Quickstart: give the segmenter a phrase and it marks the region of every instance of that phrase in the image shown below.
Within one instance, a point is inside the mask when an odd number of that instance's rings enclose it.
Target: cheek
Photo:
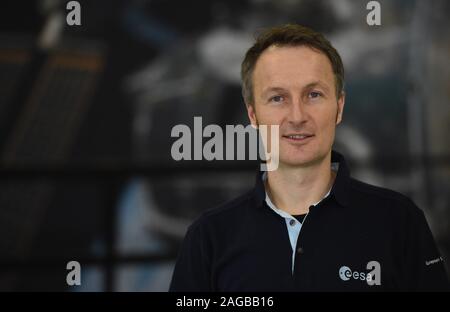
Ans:
[[[329,135],[333,134],[335,130],[336,122],[337,111],[331,111],[333,112],[329,112],[323,113],[323,114],[319,120],[318,127],[319,132],[325,135]]]
[[[261,110],[256,114],[258,119],[259,124],[271,125],[275,125],[275,124],[279,125],[281,120],[282,120],[282,117],[279,111],[275,110],[266,109],[262,110]]]

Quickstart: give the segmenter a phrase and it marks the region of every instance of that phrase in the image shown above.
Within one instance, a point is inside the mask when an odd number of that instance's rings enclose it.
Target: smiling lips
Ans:
[[[314,136],[313,134],[305,133],[299,133],[295,134],[288,134],[281,136],[286,139],[287,139],[292,142],[304,142],[308,140],[310,138]]]

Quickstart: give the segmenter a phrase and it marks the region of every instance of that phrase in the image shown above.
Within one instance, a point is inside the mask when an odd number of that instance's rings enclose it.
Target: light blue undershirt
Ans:
[[[266,190],[265,200],[268,206],[276,213],[285,219],[286,224],[292,250],[292,267],[291,269],[293,274],[294,269],[295,257],[296,252],[295,251],[297,243],[298,238],[302,227],[302,223],[300,222],[294,217],[288,213],[276,207],[271,200]],[[339,163],[335,162],[331,164],[331,169],[337,173],[339,167]],[[318,204],[324,199],[329,196],[331,191],[331,187],[330,189],[321,200],[312,205],[315,206]],[[264,172],[262,178],[265,183],[267,176],[267,172]],[[303,222],[307,219],[308,214],[307,213],[303,220]]]

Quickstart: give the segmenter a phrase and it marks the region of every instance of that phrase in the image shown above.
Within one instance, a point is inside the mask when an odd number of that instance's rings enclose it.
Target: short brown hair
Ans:
[[[307,27],[295,24],[288,24],[270,28],[264,30],[258,35],[254,44],[247,52],[241,66],[242,94],[246,105],[252,105],[254,101],[252,75],[257,61],[263,52],[268,48],[272,46],[307,46],[323,53],[327,56],[331,63],[335,79],[336,94],[339,99],[344,87],[344,67],[340,56],[337,51],[323,35]]]

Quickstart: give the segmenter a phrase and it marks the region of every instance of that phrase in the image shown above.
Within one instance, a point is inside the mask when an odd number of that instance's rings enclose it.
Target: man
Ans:
[[[369,185],[351,178],[343,156],[332,150],[336,126],[341,122],[345,103],[344,84],[344,68],[339,54],[322,35],[300,25],[286,25],[265,30],[248,51],[242,64],[243,95],[252,125],[279,125],[279,166],[277,170],[258,174],[255,188],[246,194],[215,209],[206,212],[189,227],[178,258],[171,285],[170,291],[395,291],[448,290],[448,281],[444,266],[423,213],[410,199],[393,191]]]

